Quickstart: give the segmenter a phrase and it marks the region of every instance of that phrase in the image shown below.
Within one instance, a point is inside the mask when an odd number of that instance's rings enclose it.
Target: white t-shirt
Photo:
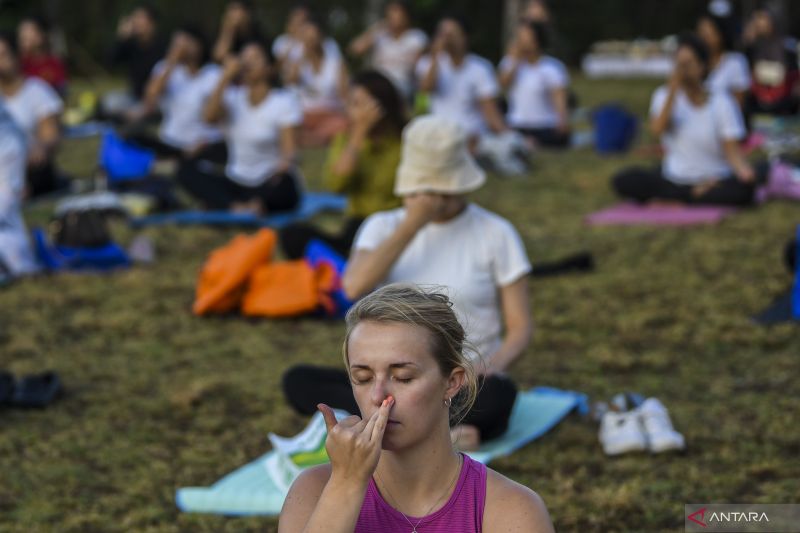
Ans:
[[[522,60],[517,68],[514,78],[508,90],[508,106],[507,121],[512,127],[525,128],[553,128],[558,125],[559,117],[552,96],[552,90],[567,88],[569,81],[569,76],[567,70],[561,61],[549,56],[543,56],[537,62],[532,63]],[[500,62],[500,71],[505,72],[510,71],[517,61],[507,56]]]
[[[60,97],[48,83],[36,77],[26,78],[16,95],[3,97],[8,112],[25,135],[29,142],[35,139],[37,126],[40,120],[62,112],[63,108],[63,103]]]
[[[302,121],[302,110],[296,95],[290,91],[281,89],[272,89],[262,101],[254,105],[249,102],[247,88],[239,86],[226,89],[224,99],[229,125],[227,132],[228,162],[225,170],[228,177],[239,184],[250,187],[259,186],[274,174],[281,161],[280,142],[280,133],[282,128],[298,126]]]
[[[438,76],[435,89],[431,95],[431,113],[445,117],[459,124],[468,134],[476,135],[484,132],[488,129],[479,106],[479,100],[498,97],[499,87],[491,64],[488,60],[473,54],[467,54],[459,68],[453,65],[449,54],[442,53],[437,56],[438,68]],[[417,79],[421,80],[426,76],[431,64],[430,54],[420,58],[416,68]]]
[[[272,53],[278,59],[286,59],[289,63],[301,60],[304,52],[304,45],[301,41],[294,38],[287,34],[282,34],[275,39],[272,46]],[[339,47],[335,40],[331,38],[326,38],[323,42],[323,49],[325,54],[335,55],[341,57],[341,52]]]
[[[298,88],[304,110],[338,110],[343,108],[339,93],[339,80],[343,61],[341,55],[325,53],[319,71],[314,71],[309,61],[303,61],[300,66],[300,76]]]
[[[21,202],[25,181],[26,159],[26,142],[22,132],[0,101],[0,260],[15,276],[35,272],[38,268],[22,215]]]
[[[743,54],[736,52],[726,52],[722,56],[715,69],[710,72],[706,80],[706,87],[711,91],[726,91],[730,93],[749,90],[751,83],[750,71],[748,62],[746,58]]]
[[[159,137],[167,144],[180,149],[189,149],[205,143],[215,142],[222,138],[222,133],[218,128],[205,122],[202,117],[206,101],[221,77],[221,68],[214,64],[207,64],[192,76],[185,66],[179,65],[173,70],[168,80],[161,102],[162,111],[164,116],[159,131]],[[153,76],[161,75],[165,67],[163,60],[154,67]]]
[[[706,103],[699,108],[692,105],[683,91],[678,91],[672,109],[670,128],[661,138],[665,153],[662,170],[665,177],[676,183],[683,184],[696,184],[711,180],[725,178],[732,175],[732,168],[724,157],[723,140],[741,140],[745,135],[744,123],[738,106],[729,93],[723,92],[711,93]],[[651,117],[657,116],[666,102],[669,90],[665,85],[656,90],[652,98],[650,110]]]
[[[428,39],[424,32],[418,29],[408,29],[398,38],[393,37],[387,30],[381,30],[375,35],[372,56],[372,66],[388,77],[402,94],[408,96],[413,92],[414,84],[414,69],[418,58],[427,45]]]
[[[295,48],[300,48],[302,51],[302,43],[288,34],[280,34],[274,41],[272,47],[272,54],[278,59],[288,58],[289,56]]]
[[[469,204],[465,210],[455,218],[445,223],[429,223],[420,230],[401,254],[383,283],[406,282],[422,285],[445,286],[468,338],[478,349],[482,357],[489,359],[502,343],[502,317],[498,289],[511,284],[530,272],[531,268],[523,242],[511,223],[501,217],[474,204]],[[355,239],[354,250],[371,250],[376,248],[392,234],[405,217],[405,208],[399,208],[374,214],[367,218]]]

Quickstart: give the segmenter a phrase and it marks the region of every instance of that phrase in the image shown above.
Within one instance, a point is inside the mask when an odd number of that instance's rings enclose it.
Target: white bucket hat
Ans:
[[[426,115],[413,119],[403,131],[402,155],[396,176],[394,192],[397,196],[404,196],[415,193],[428,192],[447,194],[461,194],[477,190],[486,182],[486,175],[478,165],[468,151],[466,134],[458,125],[442,117],[431,115]]]

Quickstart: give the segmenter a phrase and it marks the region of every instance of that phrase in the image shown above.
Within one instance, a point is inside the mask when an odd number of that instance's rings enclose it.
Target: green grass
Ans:
[[[574,415],[538,441],[491,466],[536,490],[544,497],[559,531],[653,531],[682,529],[684,502],[796,503],[800,488],[800,430],[797,423],[799,337],[795,325],[762,330],[747,319],[792,282],[780,263],[780,253],[800,214],[796,205],[778,203],[743,212],[717,226],[687,229],[587,228],[581,217],[614,201],[607,178],[621,166],[640,161],[635,155],[602,158],[588,149],[538,156],[534,173],[524,179],[492,179],[475,199],[515,222],[534,261],[546,261],[586,247],[595,253],[599,268],[594,274],[535,280],[530,289],[537,329],[534,342],[511,372],[522,387],[545,385],[578,390],[600,400],[627,389],[662,398],[689,444],[685,455],[605,457],[597,441],[597,426]],[[292,435],[306,423],[283,403],[279,387],[281,373],[296,362],[339,364],[342,323],[310,320],[257,321],[234,318],[200,319],[189,314],[197,272],[209,251],[227,241],[235,232],[212,229],[163,227],[145,230],[157,243],[159,258],[156,265],[100,276],[63,275],[26,280],[0,291],[0,366],[19,374],[51,368],[60,372],[69,393],[44,411],[0,410],[0,531],[275,531],[277,520],[262,518],[228,518],[178,513],[173,500],[176,487],[208,484],[267,450],[267,431]],[[653,86],[650,82],[588,82],[578,78],[575,88],[584,106],[619,98],[643,115]],[[89,176],[94,164],[94,142],[66,142],[62,166],[77,176]],[[305,162],[308,181],[318,183],[319,152]],[[28,214],[31,221],[46,222],[49,210],[37,207]],[[118,239],[127,243],[133,233],[118,226]]]

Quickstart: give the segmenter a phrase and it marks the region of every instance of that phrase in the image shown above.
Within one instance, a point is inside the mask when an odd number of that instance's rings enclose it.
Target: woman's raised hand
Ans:
[[[368,420],[363,420],[357,416],[351,416],[337,422],[336,418],[331,408],[324,404],[319,404],[318,408],[323,415],[328,433],[326,440],[326,448],[331,464],[332,471],[331,476],[345,482],[353,482],[363,484],[368,483],[378,464],[382,448],[382,443],[391,408],[394,404],[394,400],[390,395]]]
[[[371,97],[361,102],[356,106],[352,106],[349,111],[351,120],[354,128],[358,129],[361,133],[366,134],[381,120],[385,112],[376,99]]]
[[[242,67],[241,62],[238,57],[231,55],[226,57],[223,64],[223,70],[222,79],[228,82],[232,81],[240,72]]]

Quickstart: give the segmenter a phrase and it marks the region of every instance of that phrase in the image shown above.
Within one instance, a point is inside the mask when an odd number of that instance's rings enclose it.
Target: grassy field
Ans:
[[[600,157],[588,149],[540,155],[530,176],[509,180],[494,177],[474,199],[515,222],[534,262],[549,260],[582,249],[591,249],[599,263],[596,273],[535,280],[530,288],[537,329],[534,342],[511,372],[522,387],[544,385],[583,391],[598,401],[626,389],[661,398],[687,439],[688,451],[681,455],[604,457],[594,423],[573,415],[540,440],[491,466],[538,491],[545,499],[559,531],[681,531],[684,502],[796,503],[800,489],[800,428],[797,423],[799,334],[793,324],[763,330],[748,319],[792,282],[780,262],[781,250],[800,215],[797,205],[776,203],[738,214],[718,226],[687,229],[587,228],[581,217],[614,201],[607,178],[621,166],[642,161],[640,156]],[[162,227],[146,230],[160,253],[156,265],[100,276],[61,275],[27,280],[0,290],[0,366],[18,374],[55,368],[62,376],[68,395],[44,411],[0,410],[0,532],[189,531],[274,531],[278,521],[265,518],[227,518],[179,513],[174,503],[175,488],[208,484],[267,450],[267,431],[292,435],[306,424],[284,404],[278,384],[282,371],[298,362],[339,364],[343,324],[311,320],[257,321],[234,318],[200,319],[189,314],[197,272],[210,250],[226,242],[235,232],[211,229]],[[576,90],[583,106],[619,98],[643,115],[653,86],[651,82],[577,81]],[[62,166],[77,176],[89,176],[95,162],[95,142],[66,142]],[[318,183],[319,153],[309,155],[304,164],[310,184]],[[47,222],[47,206],[28,212],[31,222]],[[127,243],[134,233],[120,225],[117,239]],[[334,227],[339,220],[327,215],[321,221]]]

